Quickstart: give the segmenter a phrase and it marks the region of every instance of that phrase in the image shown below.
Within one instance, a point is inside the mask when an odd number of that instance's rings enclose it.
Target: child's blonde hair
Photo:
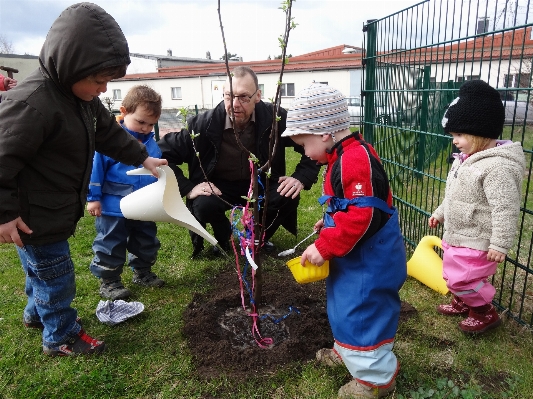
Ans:
[[[130,89],[122,101],[122,105],[128,113],[134,113],[138,106],[141,105],[145,107],[148,113],[155,117],[160,118],[162,107],[162,100],[161,95],[147,85],[136,85]]]
[[[491,138],[478,136],[464,133],[461,134],[472,144],[471,153],[473,154],[483,150],[487,148],[487,147],[493,139]]]

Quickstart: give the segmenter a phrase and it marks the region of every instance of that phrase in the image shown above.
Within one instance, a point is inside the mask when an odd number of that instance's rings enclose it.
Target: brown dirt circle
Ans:
[[[280,266],[264,272],[263,302],[259,308],[260,319],[258,325],[261,337],[273,339],[273,344],[266,348],[262,348],[256,343],[252,334],[252,318],[242,308],[241,294],[237,274],[232,264],[212,280],[212,289],[205,294],[194,294],[193,299],[184,312],[184,331],[197,373],[203,377],[258,375],[266,374],[279,370],[280,366],[315,359],[315,354],[318,349],[333,346],[333,339],[326,312],[325,280],[303,285],[297,283],[284,263],[280,261]],[[402,304],[402,314],[400,319],[411,316],[416,310],[407,304]],[[248,295],[245,291],[244,303],[248,307],[250,302]],[[250,279],[249,273],[245,280]]]

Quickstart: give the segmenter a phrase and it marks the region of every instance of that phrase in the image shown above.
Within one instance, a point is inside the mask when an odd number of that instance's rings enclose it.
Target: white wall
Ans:
[[[163,108],[176,108],[189,107],[193,110],[196,104],[199,109],[205,108],[210,109],[218,104],[212,104],[213,98],[212,82],[225,81],[226,75],[216,75],[203,77],[138,80],[132,81],[113,81],[108,84],[108,91],[99,97],[112,97],[113,89],[121,89],[122,99],[131,87],[138,84],[146,84],[161,94],[163,101]],[[325,71],[284,72],[283,83],[294,83],[296,94],[313,82],[326,82],[331,86],[337,89],[347,96],[350,95],[352,84],[351,80],[355,79],[360,88],[361,70],[333,70]],[[275,96],[280,73],[270,73],[266,74],[258,74],[258,83],[264,85],[263,100],[267,101]],[[178,100],[171,99],[171,87],[181,87],[182,93],[182,99]],[[281,106],[288,109],[295,97],[282,97]],[[121,102],[116,102],[113,107],[117,110]]]
[[[459,64],[445,64],[431,65],[432,69],[431,76],[435,78],[437,82],[445,82],[449,80],[456,81],[458,77],[473,75],[480,75],[481,79],[490,84],[491,86],[500,88],[505,87],[505,83],[504,79],[506,74],[518,74],[521,66],[523,73],[529,73],[530,64],[526,62],[521,64],[519,60],[493,60],[492,62],[484,61],[481,63],[477,61],[473,62],[466,62]]]
[[[331,71],[318,71],[292,72],[285,72],[283,76],[283,83],[294,83],[295,91],[296,96],[302,90],[308,86],[313,82],[324,82],[340,91],[348,97],[350,93],[350,70],[333,70]],[[272,73],[270,74],[259,74],[258,79],[259,83],[264,85],[263,99],[268,102],[270,98],[274,98],[277,88],[277,83],[279,79],[279,73]],[[295,97],[283,97],[281,101],[281,106],[288,109]]]

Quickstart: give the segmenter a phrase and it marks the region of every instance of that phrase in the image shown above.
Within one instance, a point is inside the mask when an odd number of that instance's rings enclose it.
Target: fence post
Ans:
[[[424,167],[425,154],[426,146],[426,134],[428,130],[428,113],[430,81],[431,70],[431,66],[425,66],[424,69],[423,82],[423,86],[420,123],[420,135],[418,145],[416,168],[417,171],[422,171]],[[416,173],[414,174],[419,180],[422,176],[422,173]]]
[[[363,133],[366,142],[373,144],[374,140],[374,113],[375,91],[376,57],[376,42],[377,38],[376,29],[376,24],[372,23],[377,20],[368,20],[362,31],[367,33],[367,50],[364,58],[363,59],[363,65],[366,70],[365,75],[365,90],[363,91],[364,107],[364,128]]]

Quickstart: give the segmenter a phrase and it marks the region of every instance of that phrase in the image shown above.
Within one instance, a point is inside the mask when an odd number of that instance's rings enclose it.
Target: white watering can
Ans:
[[[170,222],[186,228],[201,236],[213,245],[217,245],[217,240],[207,232],[190,212],[184,203],[181,197],[177,180],[173,171],[169,166],[164,165],[158,168],[159,180],[140,189],[124,197],[120,202],[120,208],[125,218],[136,220],[160,222]],[[152,174],[148,169],[142,168],[127,171],[127,175],[150,175]]]

